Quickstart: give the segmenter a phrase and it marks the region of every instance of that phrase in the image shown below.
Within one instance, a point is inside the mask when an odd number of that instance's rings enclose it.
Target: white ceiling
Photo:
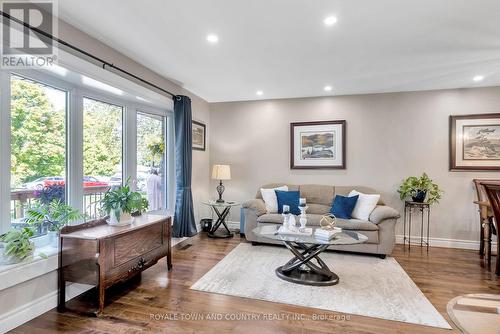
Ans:
[[[261,99],[406,91],[500,85],[500,0],[232,0],[84,0],[59,0],[61,18],[162,75],[180,82],[188,89],[210,102]],[[329,15],[336,15],[339,23],[327,28],[322,21]],[[215,46],[205,40],[208,33],[216,33],[220,40]],[[473,81],[472,77],[479,74],[486,77],[480,84]],[[334,89],[327,93],[322,88],[330,84]],[[256,96],[257,89],[265,93],[260,97]]]

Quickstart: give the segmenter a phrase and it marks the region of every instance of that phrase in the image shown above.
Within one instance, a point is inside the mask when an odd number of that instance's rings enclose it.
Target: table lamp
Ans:
[[[219,197],[216,201],[216,202],[221,203],[223,203],[222,195],[225,189],[222,180],[229,180],[231,179],[230,166],[228,165],[215,165],[213,166],[212,175],[212,179],[217,180],[220,182],[216,189],[219,195]]]

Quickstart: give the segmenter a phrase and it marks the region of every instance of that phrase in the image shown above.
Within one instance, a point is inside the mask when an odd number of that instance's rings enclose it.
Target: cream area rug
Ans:
[[[423,294],[393,257],[382,259],[377,257],[329,252],[323,252],[320,256],[341,279],[337,285],[321,287],[296,284],[285,281],[277,277],[274,270],[288,261],[293,256],[285,247],[259,246],[243,243],[238,246],[193,285],[191,289],[208,292],[288,304],[404,322],[448,329],[452,328]]]

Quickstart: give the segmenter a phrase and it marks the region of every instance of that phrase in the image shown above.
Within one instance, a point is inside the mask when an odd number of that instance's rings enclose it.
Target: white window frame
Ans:
[[[67,92],[66,129],[66,171],[67,203],[83,212],[83,163],[83,98],[88,98],[123,107],[122,122],[122,181],[130,177],[133,185],[137,180],[137,169],[136,165],[137,157],[137,112],[165,117],[166,165],[166,182],[167,186],[166,201],[166,212],[173,212],[175,188],[174,163],[174,142],[173,111],[120,98],[113,94],[70,83],[43,71],[35,70],[27,70],[13,71],[1,70],[0,75],[0,234],[4,233],[11,228],[10,208],[11,150],[11,97],[10,86],[11,75],[17,75]]]

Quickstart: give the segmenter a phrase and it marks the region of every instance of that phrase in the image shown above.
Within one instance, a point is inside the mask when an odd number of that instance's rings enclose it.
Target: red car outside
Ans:
[[[106,182],[100,181],[94,177],[89,176],[85,176],[83,179],[83,184],[84,188],[91,187],[106,187],[110,185]],[[59,185],[65,185],[65,180],[59,181],[44,180],[44,186]]]

